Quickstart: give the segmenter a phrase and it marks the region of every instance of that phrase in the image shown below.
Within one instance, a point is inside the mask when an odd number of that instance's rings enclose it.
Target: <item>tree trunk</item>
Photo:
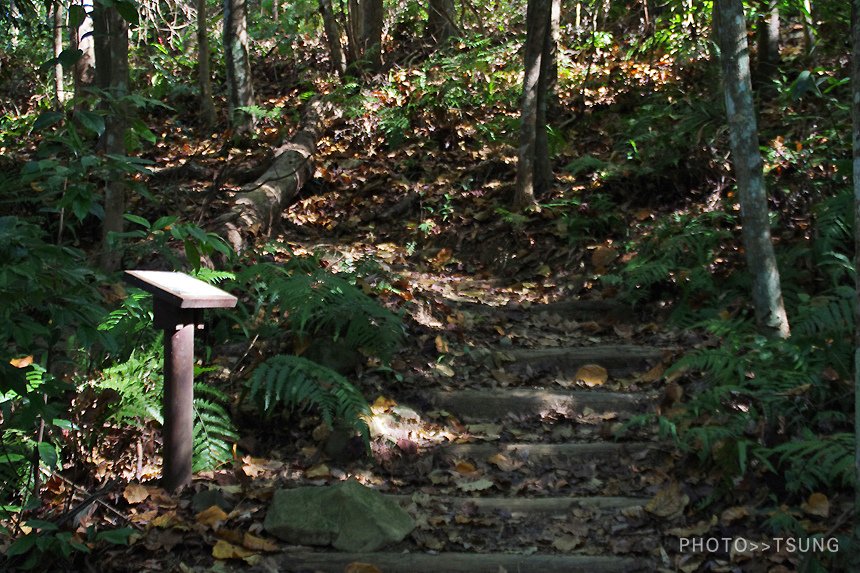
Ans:
[[[335,114],[334,108],[318,99],[314,99],[308,105],[303,115],[302,129],[296,133],[290,141],[276,150],[274,161],[265,173],[235,196],[232,210],[215,222],[217,232],[226,238],[237,252],[242,252],[248,246],[245,238],[248,234],[256,236],[267,235],[278,222],[282,212],[296,196],[306,182],[312,178],[314,172],[313,159],[317,144],[322,134],[324,116]]]
[[[860,386],[860,0],[853,0],[851,16],[852,34],[852,61],[851,66],[852,88],[853,145],[854,226],[855,240],[855,322],[854,384],[855,400],[855,417],[854,421],[855,441],[855,482],[854,527],[853,536],[855,545],[860,543],[860,437]]]
[[[84,88],[92,85],[95,77],[95,58],[93,32],[93,22],[91,14],[86,13],[84,0],[79,4],[74,4],[76,9],[74,13],[80,14],[79,22],[70,22],[70,47],[81,50],[82,54],[76,62],[73,71],[73,84],[76,98],[81,96]],[[70,17],[73,12],[70,8]]]
[[[453,18],[455,13],[454,0],[428,0],[428,16],[426,28],[426,37],[436,45],[442,44],[457,33]]]
[[[779,46],[780,34],[780,20],[778,0],[760,0],[761,16],[758,23],[757,38],[757,85],[762,96],[769,98],[777,94],[773,81],[778,69],[780,61],[780,50]]]
[[[553,116],[558,107],[557,89],[558,79],[558,51],[561,34],[560,29],[561,5],[561,0],[552,0],[550,18],[548,41],[548,46],[549,50],[548,55],[548,75],[546,80],[547,102],[547,106]]]
[[[383,10],[383,0],[348,0],[348,38],[350,43],[349,58],[349,63],[371,72],[378,70],[381,65],[381,43],[384,11]]]
[[[248,107],[254,105],[254,95],[249,57],[246,18],[246,0],[224,0],[224,24],[223,37],[226,66],[226,74],[230,120],[235,133],[240,135],[247,134],[253,131],[255,124],[253,115],[238,108]]]
[[[216,122],[216,114],[213,100],[210,67],[210,52],[207,29],[207,19],[206,0],[197,0],[197,27],[198,49],[198,81],[200,92],[200,119],[203,126],[206,130],[210,130]]]
[[[548,157],[540,157],[546,154],[546,77],[549,65],[547,54],[551,6],[552,0],[529,0],[527,10],[527,36],[525,46],[525,68],[521,115],[521,128],[516,185],[513,203],[515,208],[525,208],[535,203],[535,196],[546,188],[549,182],[547,175]]]
[[[53,47],[54,57],[58,59],[63,49],[63,30],[65,26],[65,11],[61,1],[55,0],[52,11],[53,23]],[[54,66],[54,72],[55,108],[60,109],[67,98],[64,87],[64,72],[62,64],[58,60]]]
[[[345,76],[347,63],[342,46],[341,39],[341,30],[335,18],[330,0],[319,0],[319,8],[323,21],[329,52],[332,68],[342,79]]]
[[[109,95],[109,110],[105,118],[105,130],[99,140],[98,147],[105,154],[125,156],[124,136],[127,124],[127,105],[124,99],[128,93],[129,68],[128,63],[128,24],[114,7],[107,8],[97,2],[93,9],[94,47],[96,62],[96,85]],[[116,270],[121,260],[121,253],[109,244],[109,234],[115,232],[122,232],[126,200],[126,184],[121,178],[115,177],[105,181],[104,192],[104,211],[101,264],[105,270]]]
[[[789,336],[789,326],[781,293],[779,274],[772,244],[762,160],[760,152],[749,65],[749,53],[742,0],[718,0],[720,19],[718,25],[724,81],[725,101],[729,125],[731,148],[741,210],[743,240],[748,267],[753,279],[752,296],[758,325],[766,334],[784,338]]]
[[[812,13],[813,10],[811,0],[803,0],[802,14],[805,52],[809,56],[812,52],[816,38]]]

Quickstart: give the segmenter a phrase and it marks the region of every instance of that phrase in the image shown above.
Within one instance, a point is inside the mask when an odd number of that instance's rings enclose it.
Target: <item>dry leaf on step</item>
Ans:
[[[588,364],[579,368],[575,376],[576,380],[581,381],[588,386],[591,387],[603,385],[608,379],[608,373],[606,369],[599,365],[593,364]]]

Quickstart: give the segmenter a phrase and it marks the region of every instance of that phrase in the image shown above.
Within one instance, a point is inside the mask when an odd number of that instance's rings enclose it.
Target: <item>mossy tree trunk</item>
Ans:
[[[210,129],[215,125],[216,115],[212,93],[210,62],[210,50],[207,29],[207,13],[206,0],[197,0],[197,27],[198,49],[198,82],[200,93],[200,122],[206,130]]]
[[[229,112],[231,125],[235,134],[244,135],[252,132],[255,126],[254,118],[252,114],[239,108],[246,108],[254,105],[254,94],[249,55],[246,18],[247,0],[224,0],[224,20],[223,39],[225,55]]]
[[[752,297],[758,325],[766,334],[784,338],[789,336],[789,325],[781,293],[780,278],[771,238],[767,198],[751,83],[746,23],[742,0],[719,0],[717,30],[720,43],[726,108],[729,127],[732,158],[737,184],[741,213],[743,240],[747,264],[753,280]]]
[[[65,23],[65,10],[61,0],[54,0],[52,8],[53,32],[53,47],[54,57],[58,58],[63,50],[63,42]],[[66,99],[66,95],[64,83],[64,71],[63,66],[58,60],[54,66],[54,74],[55,108],[61,108]]]
[[[69,28],[70,44],[73,49],[79,49],[82,53],[76,62],[72,71],[74,92],[76,98],[82,95],[84,89],[93,83],[95,76],[95,59],[92,15],[86,12],[86,1],[82,0],[73,4],[69,11]]]
[[[125,99],[128,94],[129,78],[128,49],[128,25],[115,7],[107,7],[96,1],[93,11],[93,31],[95,59],[95,82],[97,87],[107,94],[105,128],[99,140],[98,147],[105,155],[125,156],[125,133],[128,121],[128,111]],[[116,270],[121,260],[121,253],[109,244],[109,234],[123,231],[123,216],[125,211],[127,186],[122,177],[110,177],[104,183],[104,210],[101,265],[105,270]]]

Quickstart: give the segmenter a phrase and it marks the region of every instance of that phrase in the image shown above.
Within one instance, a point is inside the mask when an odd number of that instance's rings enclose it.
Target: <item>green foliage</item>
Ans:
[[[715,315],[716,311],[713,306],[702,306],[706,301],[717,299],[730,299],[733,290],[740,292],[738,281],[726,283],[722,266],[730,260],[731,254],[727,248],[732,237],[732,229],[736,222],[733,216],[720,211],[712,211],[696,215],[674,214],[660,221],[640,246],[636,254],[618,275],[604,277],[606,282],[620,285],[622,296],[634,302],[646,300],[662,290],[680,294],[680,300],[675,309],[675,318],[689,325],[702,318]]]
[[[217,468],[233,459],[233,444],[239,439],[239,435],[225,406],[230,400],[229,396],[213,386],[202,383],[194,383],[195,396],[193,404],[194,408],[193,447],[193,464],[192,468],[194,472]]]
[[[330,369],[302,357],[286,355],[278,355],[267,360],[255,370],[249,382],[247,398],[259,402],[264,412],[269,414],[278,406],[290,409],[306,410],[312,408],[316,408],[326,423],[333,428],[335,424],[358,430],[365,439],[369,439],[369,430],[363,416],[369,415],[370,411],[367,401],[361,393],[342,376]]]
[[[113,234],[110,239],[115,242],[122,239],[140,239],[128,249],[131,256],[142,256],[156,252],[175,269],[187,269],[193,272],[202,272],[203,259],[218,254],[227,261],[231,261],[236,257],[233,249],[217,234],[205,231],[195,224],[181,222],[178,216],[164,216],[151,223],[146,219],[137,215],[126,214],[124,219],[142,228]],[[182,244],[185,260],[178,257],[172,246],[177,243]],[[209,274],[217,282],[233,275],[226,274],[218,276]]]
[[[254,307],[243,309],[246,324],[253,320],[267,330],[279,330],[277,316],[286,313],[293,334],[302,338],[328,339],[388,361],[402,342],[403,330],[398,316],[385,308],[355,285],[356,276],[352,274],[334,274],[321,267],[317,258],[294,257],[285,265],[258,263],[237,271],[237,280],[244,291],[250,294]]]

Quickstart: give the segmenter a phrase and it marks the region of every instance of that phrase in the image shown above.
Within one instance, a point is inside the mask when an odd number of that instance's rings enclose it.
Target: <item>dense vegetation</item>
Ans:
[[[20,1],[0,7],[0,366],[0,530],[8,567],[35,570],[74,566],[79,555],[126,543],[133,532],[108,513],[83,511],[118,484],[160,475],[153,440],[161,425],[162,337],[153,327],[150,297],[123,284],[118,268],[181,270],[241,296],[237,310],[209,312],[195,383],[194,471],[201,472],[238,463],[243,436],[260,432],[260,420],[306,428],[309,417],[347,431],[368,448],[367,397],[349,375],[360,365],[397,380],[392,362],[409,335],[402,316],[411,303],[409,282],[385,258],[386,248],[411,265],[515,279],[555,298],[617,298],[683,334],[684,347],[661,378],[665,398],[658,412],[637,418],[631,426],[655,424],[689,454],[688,478],[715,477],[711,502],[721,507],[754,504],[751,523],[796,536],[846,534],[850,510],[822,526],[804,519],[800,508],[825,495],[835,505],[849,507],[855,482],[853,409],[855,289],[849,57],[850,4],[831,0],[751,2],[746,6],[771,230],[791,337],[772,337],[758,325],[750,294],[753,281],[741,238],[742,217],[732,168],[711,2],[587,1],[562,5],[556,82],[549,106],[547,140],[554,181],[523,209],[514,201],[527,3],[458,2],[445,22],[434,22],[424,1],[386,2],[380,51],[348,55],[338,70],[317,2],[250,2],[247,15],[254,102],[246,107],[231,100],[219,5],[210,1],[203,29],[210,47],[215,123],[202,116],[196,7],[186,0],[95,0],[117,11],[129,27],[128,84],[124,94],[84,81],[74,72],[83,52],[69,45],[68,31],[84,22],[82,5]],[[278,147],[303,128],[304,110],[321,98],[329,107],[311,178],[298,187],[282,223],[271,233],[246,225],[241,253],[222,231],[235,195],[260,177]],[[777,60],[768,68],[762,39],[772,7],[781,13]],[[106,233],[108,191],[121,183],[125,201],[120,226]],[[346,234],[360,238],[352,258],[324,248]],[[845,565],[810,556],[804,570],[845,570]],[[103,143],[121,116],[120,152]],[[62,36],[57,50],[51,16],[60,11]],[[66,90],[57,92],[56,65]]]

